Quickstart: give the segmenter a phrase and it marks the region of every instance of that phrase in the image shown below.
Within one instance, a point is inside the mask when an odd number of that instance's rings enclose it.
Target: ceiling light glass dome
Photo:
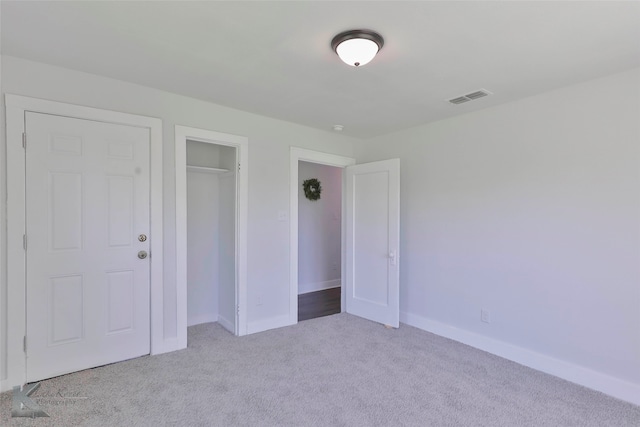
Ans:
[[[378,34],[369,30],[351,30],[339,34],[334,37],[331,44],[333,49],[343,62],[351,66],[358,67],[368,63],[373,59],[384,44],[383,38]]]

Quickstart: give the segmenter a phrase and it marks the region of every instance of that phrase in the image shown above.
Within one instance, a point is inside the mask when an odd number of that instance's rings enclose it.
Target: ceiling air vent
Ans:
[[[461,104],[466,102],[471,101],[471,99],[464,96],[460,96],[462,97],[459,97],[449,100],[450,103],[455,104]]]
[[[450,99],[447,101],[453,104],[460,104],[464,103],[481,98],[491,95],[492,93],[483,88],[479,90],[475,91],[465,95]]]

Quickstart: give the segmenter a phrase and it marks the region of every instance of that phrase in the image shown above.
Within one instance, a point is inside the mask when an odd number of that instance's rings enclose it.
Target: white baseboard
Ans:
[[[207,313],[196,316],[190,316],[187,320],[187,327],[192,326],[200,324],[205,323],[217,322],[219,317],[217,313]]]
[[[298,295],[303,294],[334,288],[341,286],[341,279],[332,280],[321,282],[301,284],[298,285]]]
[[[517,346],[419,316],[408,313],[402,312],[399,317],[402,323],[454,340],[515,362],[534,369],[601,392],[636,405],[640,405],[640,385],[632,383],[580,366]]]
[[[233,334],[235,334],[235,330],[234,323],[223,316],[222,315],[218,315],[218,319],[217,320],[220,325]]]
[[[290,321],[289,315],[284,315],[259,321],[249,322],[247,329],[247,333],[250,334],[261,332],[272,329],[288,326],[295,324]]]

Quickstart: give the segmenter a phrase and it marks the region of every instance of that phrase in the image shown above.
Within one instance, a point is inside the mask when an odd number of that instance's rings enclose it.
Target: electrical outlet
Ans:
[[[487,323],[491,323],[491,320],[490,311],[485,309],[481,309],[481,321]]]

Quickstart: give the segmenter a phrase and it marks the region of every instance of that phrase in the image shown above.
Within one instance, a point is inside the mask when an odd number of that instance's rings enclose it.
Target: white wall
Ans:
[[[217,168],[224,168],[220,165],[221,147],[217,145],[198,141],[187,141],[186,148],[186,164],[189,166],[197,166]]]
[[[353,156],[355,140],[348,137],[247,113],[191,98],[120,81],[7,56],[2,56],[2,92],[161,118],[163,122],[164,232],[165,338],[176,337],[175,293],[176,289],[175,262],[175,210],[174,125],[178,124],[249,137],[248,274],[248,320],[250,330],[255,331],[287,324],[289,319],[289,226],[287,221],[277,221],[277,211],[289,212],[289,149],[292,145],[347,156]],[[1,271],[0,295],[5,295],[7,283],[5,275],[6,257],[3,252]],[[5,228],[6,213],[5,198],[1,197],[0,204],[1,225]],[[6,299],[2,299],[0,311],[4,317],[6,311]],[[3,152],[2,178],[4,184],[6,165]],[[262,305],[256,305],[258,294],[262,299]],[[3,334],[0,341],[4,345],[6,334],[0,329]],[[3,246],[6,233],[4,228],[2,232]],[[1,137],[4,146],[5,135],[3,131]]]
[[[219,277],[220,228],[219,223],[220,200],[219,193],[219,175],[210,173],[187,171],[187,326],[198,324],[217,321],[219,308],[218,291],[220,286]]]
[[[364,145],[357,158],[360,162],[395,157],[401,158],[401,304],[402,320],[640,404],[640,69],[635,70],[378,138]],[[480,309],[490,310],[491,323],[480,322]]]
[[[6,345],[7,327],[8,327],[6,306],[7,296],[7,290],[6,249],[7,242],[6,233],[6,207],[4,202],[6,199],[6,173],[2,172],[0,175],[0,381],[6,378],[7,374],[7,360],[6,356],[7,352]],[[5,135],[5,111],[4,102],[0,102],[0,123],[2,123],[0,134],[0,141],[4,141]],[[3,143],[0,151],[0,166],[6,171],[6,150]],[[3,85],[3,75],[2,68],[4,55],[0,54],[0,94],[4,94]],[[0,47],[1,45],[1,20],[0,20]],[[0,18],[2,8],[0,6]]]
[[[219,281],[220,227],[220,202],[219,175],[200,170],[187,170],[187,326],[218,321],[219,305],[218,292],[220,285]],[[215,145],[194,141],[188,141],[186,145],[187,165],[220,168],[220,148]]]
[[[237,198],[236,185],[237,173],[230,172],[219,175],[219,232],[220,250],[218,278],[219,282],[218,295],[218,322],[231,332],[236,331],[236,283],[237,279],[236,258],[236,204]],[[226,152],[235,151],[235,148],[224,147],[223,154]],[[229,168],[233,168],[236,163],[234,159]]]
[[[342,168],[300,161],[298,179],[299,183],[298,206],[298,290],[299,294],[340,286],[341,268],[341,217],[342,195]],[[306,198],[303,189],[303,182],[314,177],[320,181],[322,189],[320,200],[312,201]]]

